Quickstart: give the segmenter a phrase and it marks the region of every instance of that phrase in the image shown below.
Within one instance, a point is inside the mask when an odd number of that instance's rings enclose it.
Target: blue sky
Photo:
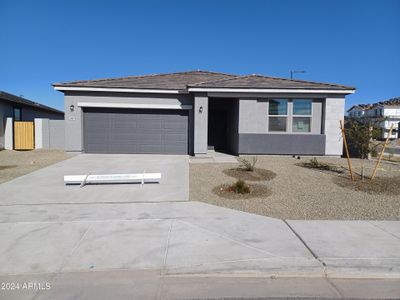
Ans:
[[[299,79],[338,83],[357,87],[357,93],[347,98],[347,108],[356,103],[371,102],[400,96],[400,1],[285,1],[217,1],[140,1],[100,0],[36,1],[0,0],[0,89],[58,108],[63,108],[63,94],[52,89],[51,83],[62,81],[154,73],[160,73],[198,69],[245,74],[255,73],[288,78],[290,70],[305,70],[306,74],[296,74]]]

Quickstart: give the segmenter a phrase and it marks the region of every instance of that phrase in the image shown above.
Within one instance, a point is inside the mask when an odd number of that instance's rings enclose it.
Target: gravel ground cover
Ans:
[[[69,158],[73,156],[72,154],[68,154],[64,151],[58,150],[44,150],[22,151],[16,151],[2,150],[0,153],[0,183],[6,182],[15,178],[29,173],[39,169]]]
[[[214,193],[218,195],[219,197],[237,200],[248,199],[260,197],[267,197],[271,195],[271,191],[266,185],[258,184],[248,184],[248,185],[250,189],[250,193],[241,194],[237,193],[236,193],[232,190],[232,186],[227,184],[223,184],[225,185],[220,185],[216,187],[214,187],[213,192]]]
[[[400,186],[398,194],[376,193],[370,193],[349,188],[338,184],[338,176],[345,176],[347,172],[340,174],[301,167],[295,164],[311,160],[303,156],[300,160],[291,157],[259,156],[257,168],[265,169],[276,173],[276,177],[268,181],[258,181],[257,184],[264,184],[271,193],[253,198],[233,199],[222,197],[215,192],[215,188],[221,185],[234,183],[236,179],[225,174],[224,170],[238,167],[234,164],[190,164],[190,200],[199,201],[257,214],[284,219],[325,219],[358,220],[366,219],[373,220],[400,220]],[[380,181],[400,176],[400,164],[388,163],[383,162],[378,170],[378,177]],[[317,160],[339,166],[347,169],[347,163],[345,159],[324,157]],[[365,172],[367,176],[372,172],[375,162],[368,160],[365,164]],[[352,159],[353,169],[358,173],[361,169],[361,160]]]
[[[272,180],[277,175],[273,172],[268,170],[257,168],[254,169],[254,171],[247,171],[238,167],[234,167],[236,168],[230,168],[223,171],[225,175],[226,175],[230,176],[239,180],[252,181],[263,181]]]
[[[377,194],[379,195],[384,194],[398,196],[400,197],[400,193],[399,189],[400,185],[400,176],[390,178],[384,177],[377,177],[372,181],[366,179],[362,180],[360,176],[355,176],[355,181],[349,181],[347,177],[339,176],[332,181],[340,186],[350,189],[354,190],[361,191],[372,194]]]

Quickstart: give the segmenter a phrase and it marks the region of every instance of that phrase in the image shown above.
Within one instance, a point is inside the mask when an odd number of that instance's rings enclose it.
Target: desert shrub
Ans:
[[[317,160],[318,159],[314,157],[307,162],[304,162],[298,165],[308,168],[323,170],[330,171],[338,173],[343,173],[343,170],[334,165],[326,163],[321,162]]]
[[[249,160],[243,157],[238,157],[237,159],[239,163],[239,167],[247,171],[254,171],[255,166],[258,160],[258,158],[257,156],[253,156],[251,160]]]
[[[245,181],[241,180],[237,180],[231,187],[232,191],[239,194],[246,194],[250,193],[250,188],[248,184]]]

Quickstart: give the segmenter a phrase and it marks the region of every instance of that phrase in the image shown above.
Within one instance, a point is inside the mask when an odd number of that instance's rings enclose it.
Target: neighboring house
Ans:
[[[399,125],[400,119],[400,97],[398,97],[383,101],[372,104],[362,105],[357,105],[360,107],[365,107],[363,115],[354,114],[356,111],[355,106],[354,106],[348,110],[349,117],[359,117],[364,116],[372,118],[384,118],[385,120],[380,123],[381,130],[381,134],[380,139],[387,139],[391,127],[393,124],[393,129],[391,134],[389,137],[390,139],[394,139],[398,138]]]
[[[339,121],[344,119],[345,96],[355,92],[355,88],[341,85],[286,79],[256,75],[239,76],[230,74],[201,71],[186,72],[58,83],[52,86],[65,94],[66,150],[91,153],[157,153],[203,155],[210,149],[238,154],[277,154],[342,155],[342,141]]]
[[[364,116],[366,111],[372,107],[372,104],[358,104],[360,105],[355,105],[350,108],[347,112],[348,112],[348,116],[352,118],[355,118]]]
[[[58,120],[64,120],[64,113],[58,110],[26,99],[18,96],[7,93],[3,91],[0,91],[0,149],[5,148],[5,133],[7,125],[7,118],[11,118],[16,121],[32,121],[36,118],[42,118]]]

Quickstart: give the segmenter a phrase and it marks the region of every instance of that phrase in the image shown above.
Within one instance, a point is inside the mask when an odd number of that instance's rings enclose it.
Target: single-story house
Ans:
[[[35,118],[41,118],[55,120],[64,120],[64,112],[30,100],[2,91],[0,91],[0,149],[6,148],[6,134],[7,126],[11,126],[12,124],[7,125],[7,119],[11,117],[13,121],[34,121]],[[12,148],[12,134],[11,134],[9,143],[11,143],[11,150]],[[9,132],[12,133],[12,129],[10,128]]]
[[[257,75],[244,76],[204,71],[185,72],[57,83],[53,84],[54,88],[65,94],[66,150],[90,153],[154,153],[204,155],[210,149],[238,154],[273,154],[342,155],[342,141],[339,121],[344,119],[345,105],[345,96],[355,92],[355,88],[342,85],[279,78]]]

